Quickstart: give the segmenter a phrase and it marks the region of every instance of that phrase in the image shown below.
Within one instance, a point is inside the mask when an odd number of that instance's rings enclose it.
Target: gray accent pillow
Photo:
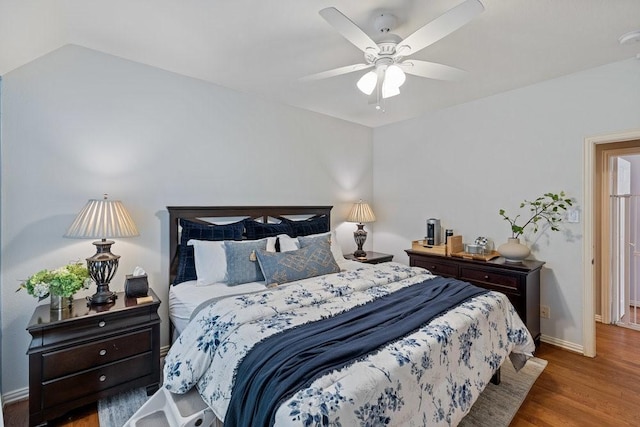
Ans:
[[[327,242],[331,245],[331,234],[329,232],[325,233],[307,236],[302,236],[298,237],[298,241],[301,248],[311,245],[323,242]]]
[[[264,281],[264,277],[261,271],[256,255],[259,250],[266,250],[267,239],[252,241],[243,241],[239,242],[233,241],[224,241],[227,266],[225,278],[226,283],[231,286],[252,282],[259,282]]]
[[[257,253],[258,260],[267,285],[285,283],[326,274],[335,273],[341,271],[335,260],[328,240],[321,239],[316,243],[314,243],[298,250],[286,252],[268,252],[265,250],[258,250]]]

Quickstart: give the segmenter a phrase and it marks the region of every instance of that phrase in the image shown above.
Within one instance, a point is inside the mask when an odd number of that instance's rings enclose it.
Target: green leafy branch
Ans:
[[[559,194],[548,192],[532,201],[524,200],[520,205],[520,209],[529,206],[530,216],[522,225],[518,225],[517,222],[521,216],[519,214],[512,218],[506,215],[504,209],[500,209],[499,213],[503,218],[511,224],[512,238],[517,238],[522,235],[527,227],[532,226],[534,234],[539,230],[540,223],[548,225],[552,231],[559,231],[559,223],[563,220],[565,211],[573,204],[572,200],[566,196],[562,190]]]

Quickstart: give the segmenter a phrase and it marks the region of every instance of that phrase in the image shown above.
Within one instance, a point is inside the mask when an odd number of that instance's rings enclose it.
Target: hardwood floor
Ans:
[[[545,426],[596,426],[601,427],[640,426],[640,332],[610,325],[597,324],[597,357],[592,359],[543,343],[536,355],[549,362],[545,370],[538,379],[511,424],[516,427]],[[98,427],[97,409],[94,403],[50,424],[61,427]],[[24,401],[8,405],[5,409],[5,427],[28,426],[28,403]]]
[[[597,323],[596,357],[592,359],[548,345],[542,344],[537,356],[548,361],[547,367],[537,380],[511,424],[516,427],[539,426],[640,426],[640,331]]]

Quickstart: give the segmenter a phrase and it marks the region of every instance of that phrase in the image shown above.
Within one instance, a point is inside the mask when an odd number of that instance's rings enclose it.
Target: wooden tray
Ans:
[[[436,255],[445,256],[451,255],[452,253],[461,251],[464,247],[462,243],[462,237],[460,234],[455,236],[450,236],[448,239],[447,244],[437,245],[427,245],[427,240],[418,240],[412,241],[412,250]]]
[[[450,256],[459,257],[467,259],[470,259],[486,261],[499,257],[501,255],[495,250],[488,254],[473,254],[465,252],[464,251],[451,253]]]

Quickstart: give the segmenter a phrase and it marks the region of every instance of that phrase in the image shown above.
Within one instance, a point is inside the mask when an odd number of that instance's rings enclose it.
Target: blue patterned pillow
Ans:
[[[280,234],[286,234],[293,237],[294,235],[294,230],[290,224],[284,222],[276,224],[263,223],[250,219],[244,220],[247,240],[253,240],[276,236]]]
[[[178,249],[178,266],[175,279],[173,284],[176,285],[185,281],[193,280],[197,280],[194,257],[194,250],[193,246],[188,246],[187,242],[192,239],[197,240],[220,241],[225,240],[241,240],[244,227],[243,221],[224,225],[204,224],[195,222],[180,218],[179,223],[182,228],[181,233],[181,240]]]
[[[330,248],[328,241],[310,245],[296,251],[282,252],[268,252],[265,250],[257,250],[257,257],[267,285],[274,284],[280,284],[322,275],[339,272],[340,268],[336,262]]]
[[[261,271],[256,255],[259,250],[266,250],[267,239],[260,239],[262,240],[236,242],[232,241],[224,241],[227,266],[227,273],[225,277],[225,282],[230,286],[253,282],[259,282],[264,281],[264,277]]]
[[[313,234],[317,234],[327,232],[330,230],[329,218],[326,214],[321,216],[310,218],[306,220],[296,221],[281,217],[282,223],[290,224],[294,233],[291,237],[305,236]]]

